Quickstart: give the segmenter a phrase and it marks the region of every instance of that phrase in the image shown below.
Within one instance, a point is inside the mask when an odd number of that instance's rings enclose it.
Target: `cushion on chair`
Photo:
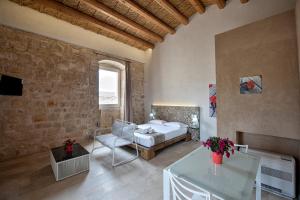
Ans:
[[[123,129],[123,131],[122,135],[129,138],[134,136],[134,132],[137,127],[135,124],[129,124],[131,125],[126,125]]]
[[[115,147],[119,147],[128,145],[132,143],[132,142],[125,139],[120,138],[112,134],[106,134],[104,135],[96,136],[96,140],[103,144],[103,145],[107,146],[111,148],[113,148],[115,139],[117,139],[115,146]]]

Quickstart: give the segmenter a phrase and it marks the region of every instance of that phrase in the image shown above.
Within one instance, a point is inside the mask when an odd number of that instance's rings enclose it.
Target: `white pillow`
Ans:
[[[185,124],[180,122],[168,122],[164,123],[165,126],[169,126],[179,128],[186,128],[189,126]]]
[[[162,120],[151,120],[147,123],[154,124],[163,124],[167,122],[163,120]]]

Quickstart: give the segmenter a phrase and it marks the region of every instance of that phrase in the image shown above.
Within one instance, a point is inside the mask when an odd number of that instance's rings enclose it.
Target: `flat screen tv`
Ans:
[[[22,90],[23,88],[22,79],[1,74],[0,75],[0,95],[20,96],[22,96]]]

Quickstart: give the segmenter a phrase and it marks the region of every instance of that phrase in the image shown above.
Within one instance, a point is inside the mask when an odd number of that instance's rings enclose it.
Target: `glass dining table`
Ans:
[[[211,151],[204,147],[200,147],[164,169],[163,186],[164,200],[171,200],[171,190],[169,178],[169,171],[179,177],[207,191],[211,194],[226,200],[248,200],[252,199],[254,183],[256,179],[256,200],[260,200],[261,198],[260,162],[260,158],[244,153],[236,152],[228,158],[224,156],[222,165],[214,165],[211,159]]]

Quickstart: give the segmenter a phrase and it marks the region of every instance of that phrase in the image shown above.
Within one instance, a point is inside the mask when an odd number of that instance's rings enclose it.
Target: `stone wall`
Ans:
[[[100,52],[48,38],[35,34],[14,29],[4,26],[0,26],[0,73],[18,77],[23,79],[23,96],[0,96],[0,160],[8,159],[41,151],[45,151],[52,147],[62,144],[65,139],[70,138],[81,140],[92,131],[100,117],[98,102],[98,75],[97,71],[99,66],[98,61],[103,60],[113,60],[119,62],[124,62],[123,60],[106,55]],[[133,73],[132,80],[132,88],[133,92],[132,96],[134,117],[135,122],[139,123],[144,121],[144,104],[143,100],[144,96],[143,85],[143,64],[131,61],[130,65]],[[120,112],[106,110],[103,114],[101,120],[106,127],[110,126],[111,120],[120,117]]]
[[[132,117],[134,122],[138,124],[144,123],[144,69],[143,64],[136,62],[135,63],[131,63],[131,86],[132,108]]]

